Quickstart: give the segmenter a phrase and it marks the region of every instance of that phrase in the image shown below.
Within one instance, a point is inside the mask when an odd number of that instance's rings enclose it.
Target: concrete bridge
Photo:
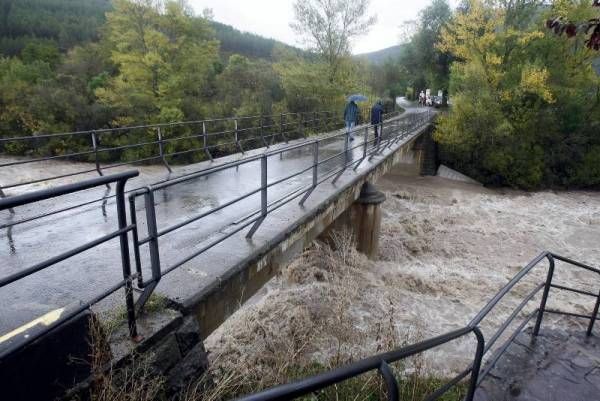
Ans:
[[[243,302],[250,297],[283,266],[324,231],[356,201],[365,182],[374,182],[395,164],[406,163],[407,168],[420,169],[426,159],[420,138],[427,129],[430,116],[425,109],[409,108],[404,115],[385,121],[380,142],[375,141],[372,128],[361,126],[356,129],[356,140],[349,142],[340,130],[315,138],[301,139],[193,165],[173,167],[170,175],[156,167],[140,167],[141,175],[127,184],[128,188],[144,188],[131,194],[130,220],[138,224],[131,246],[131,263],[138,268],[141,297],[156,294],[169,300],[171,305],[186,315],[194,315],[199,323],[202,335],[207,336]],[[116,227],[114,198],[82,207],[69,208],[106,196],[105,188],[97,188],[72,195],[24,206],[14,212],[4,211],[1,217],[5,227],[0,235],[3,276],[13,274],[43,259],[66,251],[75,244],[104,235]],[[90,299],[99,288],[108,288],[122,277],[119,247],[117,241],[108,241],[55,266],[3,287],[0,293],[0,336],[49,312]],[[101,312],[113,310],[123,304],[122,294],[118,293],[100,302],[95,309]],[[68,210],[39,219],[31,217],[58,207]],[[362,241],[361,246],[367,251],[377,245],[373,238]],[[246,236],[252,225],[256,225],[252,238]],[[114,171],[123,171],[131,168],[125,164]],[[53,168],[52,161],[46,164],[48,170]],[[12,226],[15,220],[23,223]]]

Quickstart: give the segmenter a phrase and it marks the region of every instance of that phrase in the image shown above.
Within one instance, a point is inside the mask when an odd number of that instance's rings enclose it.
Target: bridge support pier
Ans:
[[[381,205],[386,199],[386,195],[377,190],[375,186],[369,182],[365,182],[362,187],[359,197],[349,211],[351,215],[350,223],[351,222],[357,244],[358,251],[365,254],[371,259],[377,259],[379,251],[379,239],[381,223]]]
[[[358,199],[333,222],[325,231],[321,236],[321,239],[330,244],[334,244],[331,233],[335,231],[347,231],[352,233],[358,251],[364,254],[370,259],[374,260],[377,259],[379,251],[379,240],[381,221],[381,205],[386,199],[386,195],[379,191],[374,185],[367,181],[362,186]]]

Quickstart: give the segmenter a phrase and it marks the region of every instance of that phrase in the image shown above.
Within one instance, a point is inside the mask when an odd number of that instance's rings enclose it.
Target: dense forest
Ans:
[[[217,117],[343,109],[346,94],[361,92],[372,98],[414,97],[425,88],[450,94],[452,108],[439,119],[435,136],[445,163],[487,184],[529,188],[552,187],[583,187],[600,184],[600,86],[598,53],[592,49],[589,30],[578,32],[576,25],[549,24],[545,21],[594,21],[600,11],[587,0],[465,0],[453,11],[446,0],[432,0],[406,30],[409,34],[400,46],[373,54],[374,64],[364,57],[351,57],[351,41],[335,30],[326,38],[327,26],[310,26],[315,20],[315,2],[295,2],[296,20],[292,25],[299,35],[307,34],[307,50],[302,50],[212,21],[210,15],[196,16],[184,0],[0,0],[0,136],[4,137]],[[348,4],[358,7],[364,15],[357,15],[353,32],[356,36],[374,23],[366,0],[352,0]],[[44,151],[56,154],[75,145],[57,142]],[[37,150],[5,146],[4,152],[20,154]]]

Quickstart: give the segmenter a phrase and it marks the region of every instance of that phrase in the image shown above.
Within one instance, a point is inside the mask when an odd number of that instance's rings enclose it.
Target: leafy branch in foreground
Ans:
[[[564,33],[569,38],[574,37],[578,34],[590,35],[585,41],[587,48],[599,51],[600,49],[600,18],[594,18],[584,22],[575,22],[567,20],[560,16],[546,20],[546,25],[548,29],[552,29],[556,34],[561,35]],[[592,7],[600,7],[600,0],[593,0]]]

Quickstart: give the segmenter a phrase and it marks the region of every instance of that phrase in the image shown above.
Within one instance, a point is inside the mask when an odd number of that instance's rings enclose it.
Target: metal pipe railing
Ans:
[[[338,178],[347,168],[363,161],[363,159],[356,161],[348,159],[348,155],[356,149],[375,145],[376,138],[370,138],[368,129],[358,127],[351,131],[340,133],[336,133],[297,144],[293,144],[277,149],[268,149],[261,155],[257,155],[192,173],[156,184],[130,194],[131,213],[135,210],[135,198],[144,196],[146,208],[154,208],[153,193],[217,173],[260,161],[260,185],[207,211],[202,212],[170,226],[151,232],[150,227],[158,227],[155,211],[150,217],[147,212],[148,235],[141,239],[138,234],[134,235],[134,247],[136,270],[141,276],[143,270],[140,255],[140,247],[149,244],[150,252],[155,255],[159,254],[158,239],[229,207],[233,206],[255,195],[260,193],[260,207],[232,224],[237,225],[252,226],[246,235],[247,239],[253,236],[269,214],[299,197],[303,196],[299,203],[303,205],[317,186],[334,177]],[[312,165],[304,167],[285,176],[268,182],[268,159],[289,152],[304,148],[312,149]],[[148,280],[138,279],[141,288],[145,288],[150,284],[158,282],[161,277],[195,258],[231,236],[228,232],[191,255],[185,255],[179,260],[163,268],[160,264],[158,256],[150,260],[153,273],[152,279]],[[274,200],[269,201],[268,189],[289,181],[312,170],[310,185],[303,185]],[[344,140],[344,150],[321,159],[319,151],[326,150],[322,144],[332,141]],[[397,125],[389,127],[386,138],[379,138],[379,143],[387,145],[397,140],[395,133],[405,138],[408,130],[400,132]],[[342,166],[318,179],[320,167],[338,158],[344,158]],[[430,115],[409,117],[412,129],[418,129],[429,122]],[[362,143],[349,148],[348,135],[364,131],[366,135]],[[379,153],[381,149],[374,146],[367,152],[367,156]],[[228,225],[217,231],[224,231]]]
[[[119,239],[123,280],[74,310],[75,314],[105,298],[120,288],[124,288],[127,320],[131,338],[137,338],[136,314],[143,306],[162,277],[230,237],[251,226],[248,236],[252,235],[269,214],[299,197],[311,193],[313,189],[357,163],[347,153],[374,143],[367,130],[363,143],[352,147],[345,145],[345,150],[325,158],[319,158],[319,150],[327,150],[323,144],[342,139],[347,142],[350,132],[334,134],[296,144],[286,145],[279,149],[270,149],[262,154],[200,171],[190,173],[172,180],[168,179],[146,188],[129,191],[129,208],[131,223],[127,224],[125,193],[126,181],[140,174],[136,171],[104,176],[99,163],[94,170],[99,177],[72,184],[0,199],[0,210],[9,210],[53,198],[116,183],[115,195],[102,197],[104,203],[109,198],[115,198],[118,228],[112,232],[36,264],[17,273],[0,279],[0,288],[11,284],[114,239]],[[160,230],[157,223],[154,196],[155,192],[205,176],[253,162],[261,160],[261,182],[260,187],[213,209],[170,227]],[[159,241],[161,237],[237,203],[257,193],[261,194],[260,210],[218,238],[163,270],[161,264]],[[268,182],[268,158],[305,147],[313,149],[312,165],[279,179]],[[291,180],[311,170],[311,184],[297,188],[270,202],[268,196],[268,189]],[[136,213],[135,199],[143,195],[145,204],[145,215],[148,237],[140,239],[138,232],[138,217]],[[140,246],[148,243],[152,278],[145,282],[142,273]],[[344,161],[342,166],[319,176],[320,167],[342,156]],[[135,266],[135,273],[130,267],[128,232],[132,233]],[[429,119],[411,117],[411,127],[416,129],[427,123]],[[100,150],[96,130],[92,136],[93,151],[97,158]],[[133,279],[143,291],[135,304],[133,294]],[[158,126],[157,139],[153,144],[165,145],[161,130]],[[386,145],[397,140],[391,131],[383,141]],[[78,207],[70,206],[57,211],[48,212],[46,216]],[[161,146],[159,157],[164,160],[167,151]],[[377,149],[373,147],[367,154],[374,153]],[[60,319],[56,324],[62,323],[66,319]],[[112,168],[121,164],[103,167]],[[64,316],[75,316],[70,312]],[[83,203],[87,205],[98,200]],[[382,369],[382,374],[388,374]]]
[[[41,149],[40,142],[49,141],[59,138],[66,141],[89,137],[89,149],[81,151],[71,152],[67,151],[63,154],[43,156],[0,163],[0,168],[56,160],[86,160],[90,158],[96,167],[83,169],[67,174],[54,175],[21,182],[13,182],[2,185],[2,189],[13,189],[33,184],[97,172],[101,175],[102,170],[119,166],[160,160],[167,170],[172,171],[167,158],[200,152],[204,154],[208,160],[213,160],[212,150],[226,147],[233,144],[236,151],[244,152],[240,143],[262,140],[262,146],[268,147],[274,143],[276,137],[281,137],[283,142],[288,143],[295,130],[288,131],[287,126],[294,126],[286,121],[297,118],[301,121],[307,121],[303,116],[314,113],[283,113],[279,115],[235,117],[183,122],[100,129],[51,134],[35,134],[31,136],[0,138],[0,149],[15,143],[32,143],[29,147]],[[149,147],[156,147],[150,156],[139,157],[102,167],[101,155],[133,149],[145,149]],[[112,136],[127,134],[134,140],[139,136],[151,136],[155,139],[104,147],[101,145],[104,134]],[[198,139],[202,139],[202,145],[192,150],[166,152],[165,145],[180,141]],[[338,118],[336,113],[328,112],[316,112],[316,116],[322,127],[328,127],[331,121]],[[165,136],[168,129],[186,129],[194,131],[194,127],[200,127],[202,132],[169,138]],[[214,133],[208,128],[212,124],[230,124],[231,128],[222,129],[217,126]],[[251,123],[258,120],[260,126],[240,127],[239,123]],[[239,138],[243,133],[259,133],[259,137]],[[268,134],[263,131],[275,128],[280,131]],[[120,160],[121,156],[105,157],[104,159]],[[231,142],[222,142],[223,138],[231,137]],[[262,121],[274,121],[265,125]],[[228,150],[226,154],[237,153]],[[267,143],[267,139],[271,139],[271,144]],[[301,138],[304,134],[298,134]]]
[[[521,333],[533,318],[537,317],[532,335],[534,339],[538,334],[543,315],[547,313],[557,314],[590,320],[590,327],[597,316],[596,307],[590,316],[576,313],[546,309],[546,302],[551,288],[597,297],[592,293],[552,283],[554,271],[554,260],[559,260],[576,267],[598,274],[600,270],[576,261],[548,252],[543,252],[512,278],[482,309],[465,327],[419,343],[381,354],[317,375],[292,383],[282,385],[251,395],[239,398],[238,401],[259,401],[289,400],[312,394],[329,387],[371,371],[378,371],[383,378],[387,390],[388,400],[398,401],[398,382],[394,376],[385,368],[388,364],[426,351],[445,344],[472,333],[477,337],[477,347],[473,362],[470,366],[427,397],[427,401],[436,400],[471,374],[468,384],[465,400],[472,401],[477,387],[489,373],[516,337]],[[524,277],[544,259],[550,261],[546,280],[533,288],[486,343],[479,325],[514,286],[522,281]],[[544,289],[540,307],[527,314],[523,320],[489,359],[484,369],[481,369],[484,357],[509,326],[542,289]],[[587,335],[592,335],[588,326]]]
[[[136,338],[136,310],[141,309],[162,277],[234,235],[250,227],[247,237],[252,237],[269,214],[301,196],[299,204],[303,205],[315,188],[334,177],[339,178],[347,169],[374,157],[418,132],[431,118],[427,115],[411,115],[407,119],[382,123],[378,134],[370,138],[369,127],[360,127],[351,132],[335,134],[265,152],[261,154],[161,182],[143,189],[130,192],[129,201],[131,224],[126,225],[125,182],[138,175],[137,171],[99,177],[78,183],[7,198],[0,200],[0,210],[6,210],[52,198],[101,186],[116,183],[115,201],[117,209],[118,229],[113,232],[4,278],[0,279],[0,288],[8,285],[112,239],[119,237],[123,280],[91,301],[103,299],[120,288],[124,287],[130,336]],[[477,345],[473,363],[465,370],[434,392],[428,399],[435,399],[470,375],[466,399],[472,400],[477,386],[491,370],[512,341],[535,316],[536,320],[532,334],[538,336],[545,313],[555,313],[590,320],[587,331],[588,336],[592,334],[600,303],[600,295],[591,292],[554,283],[555,260],[600,275],[600,270],[577,261],[545,251],[539,255],[519,272],[499,291],[464,328],[420,343],[366,359],[299,382],[281,386],[244,398],[244,400],[259,400],[292,399],[370,371],[376,371],[383,377],[391,400],[398,396],[398,385],[388,364],[436,347],[472,333],[476,337]],[[159,229],[156,216],[154,192],[260,160],[260,186],[215,208],[192,217],[170,227]],[[159,239],[192,223],[253,196],[260,193],[260,208],[243,219],[232,229],[164,269],[161,267]],[[487,343],[479,326],[503,298],[535,268],[545,259],[549,262],[545,281],[535,286],[500,326]],[[298,171],[268,182],[268,158],[303,148],[310,148],[312,163]],[[552,289],[596,297],[596,303],[591,316],[576,313],[548,309],[546,305]],[[543,288],[543,292],[539,307],[527,316],[503,344],[494,352],[485,369],[481,371],[483,359],[497,341]],[[311,171],[309,182],[270,202],[268,189]],[[144,196],[146,224],[148,233],[147,238],[139,239],[135,199]],[[149,245],[152,278],[146,282],[143,278],[140,251],[140,245]],[[344,140],[343,150],[321,159],[320,152],[326,150],[323,142]],[[136,272],[132,274],[129,262],[129,251],[127,235],[132,232]],[[349,134],[364,132],[363,142],[350,147]],[[324,173],[320,167],[337,159],[343,159],[342,165]],[[143,292],[134,305],[132,282],[135,278]],[[361,150],[359,160],[353,160],[354,150]],[[93,303],[83,303],[83,310]]]
[[[96,247],[113,239],[119,238],[123,280],[114,286],[104,291],[93,299],[67,313],[62,315],[59,324],[110,295],[120,288],[124,288],[129,332],[132,338],[137,338],[137,327],[134,306],[132,280],[137,276],[131,273],[129,258],[128,232],[136,232],[136,224],[127,224],[124,191],[125,185],[128,180],[139,175],[138,171],[130,171],[91,179],[85,181],[37,191],[16,196],[0,199],[0,211],[32,204],[38,202],[63,196],[110,184],[116,182],[116,203],[118,228],[112,232],[56,255],[13,274],[0,279],[0,288],[4,287],[57,264]],[[43,330],[19,341],[19,346],[23,346],[38,338],[56,326],[51,325]],[[15,348],[12,347],[0,350],[0,358],[14,352]]]

